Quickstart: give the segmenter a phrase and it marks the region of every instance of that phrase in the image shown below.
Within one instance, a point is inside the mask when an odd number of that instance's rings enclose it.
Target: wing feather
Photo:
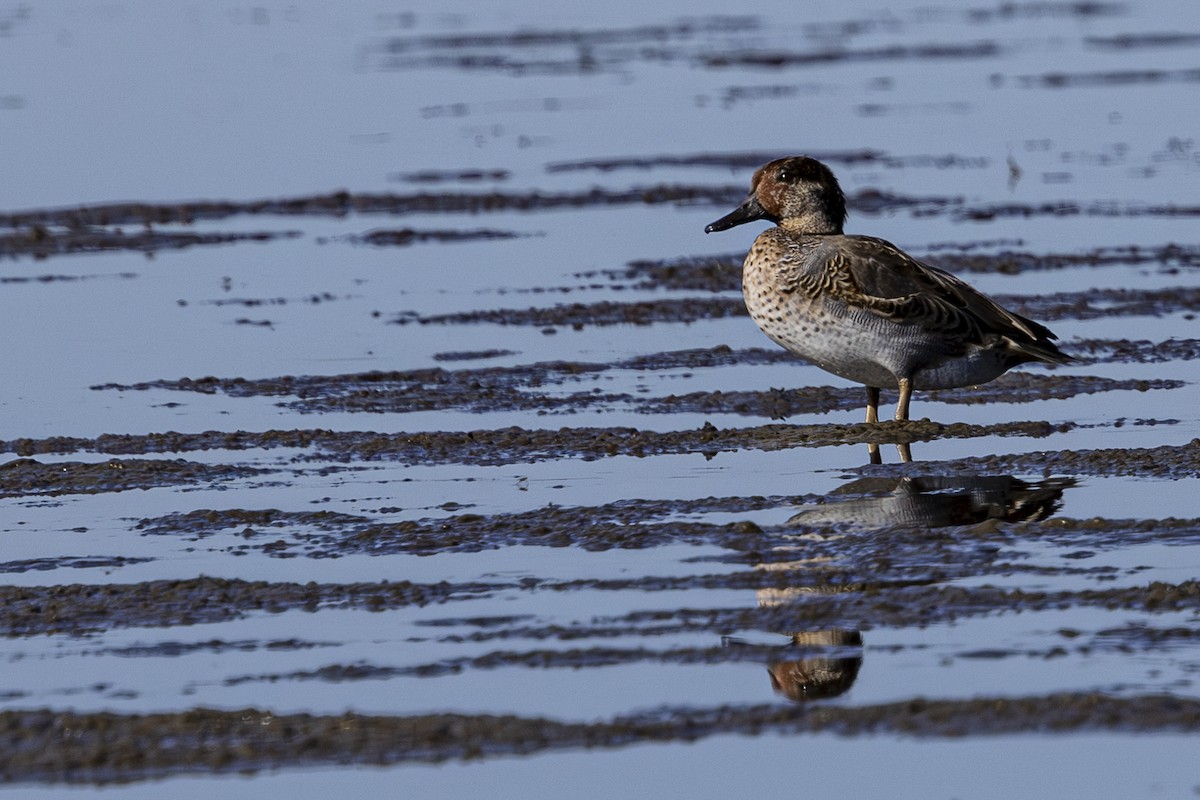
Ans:
[[[886,319],[914,325],[969,343],[985,346],[996,343],[996,336],[1008,339],[1015,348],[1042,360],[1060,363],[1070,360],[1052,343],[1057,337],[1049,329],[1023,316],[1010,311],[950,273],[916,260],[885,240],[862,236],[827,236],[818,243],[797,241],[779,261],[778,278],[781,289],[832,297]]]

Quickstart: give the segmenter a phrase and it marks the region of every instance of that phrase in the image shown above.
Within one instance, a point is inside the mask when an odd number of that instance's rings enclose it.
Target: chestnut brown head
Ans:
[[[736,210],[706,226],[706,233],[721,231],[756,220],[765,220],[776,223],[789,230],[803,234],[842,234],[846,214],[844,195],[832,171],[821,162],[806,156],[793,156],[770,162],[757,170],[752,178],[750,195]]]

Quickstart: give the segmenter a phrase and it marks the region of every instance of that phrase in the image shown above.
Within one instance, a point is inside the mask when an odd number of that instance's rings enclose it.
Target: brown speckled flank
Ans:
[[[894,388],[900,392],[894,418],[907,421],[912,390],[960,387],[990,381],[1017,364],[1033,361],[1061,364],[1072,360],[1054,345],[1055,335],[1042,325],[1007,310],[950,273],[918,262],[882,238],[843,234],[846,211],[843,194],[832,172],[820,162],[801,155],[773,161],[758,169],[752,178],[750,195],[740,207],[705,228],[710,233],[760,219],[778,224],[760,234],[743,262],[743,293],[749,313],[765,334],[786,349],[835,374],[867,386],[867,422],[878,422],[879,389]]]

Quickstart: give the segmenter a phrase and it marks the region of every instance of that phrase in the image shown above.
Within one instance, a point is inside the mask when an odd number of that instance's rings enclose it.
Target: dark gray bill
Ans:
[[[755,195],[751,194],[738,208],[706,226],[705,232],[709,233],[723,231],[742,224],[758,220],[778,221],[775,217],[766,211],[760,204]]]

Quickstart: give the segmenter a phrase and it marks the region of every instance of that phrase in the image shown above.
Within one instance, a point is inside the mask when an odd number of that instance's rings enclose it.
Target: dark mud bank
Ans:
[[[913,700],[897,703],[857,707],[719,706],[704,708],[667,708],[648,714],[587,723],[562,722],[532,717],[441,714],[414,717],[279,715],[256,709],[221,711],[201,708],[178,714],[120,715],[42,711],[2,712],[0,725],[11,745],[0,758],[0,774],[6,782],[117,783],[188,773],[235,773],[294,766],[362,764],[435,763],[453,759],[475,759],[576,748],[612,748],[647,742],[696,741],[718,733],[834,733],[842,736],[885,734],[927,737],[1085,731],[1193,733],[1200,729],[1200,701],[1158,695],[1117,698],[1099,694],[1067,693],[1019,699],[992,697],[969,700]]]

